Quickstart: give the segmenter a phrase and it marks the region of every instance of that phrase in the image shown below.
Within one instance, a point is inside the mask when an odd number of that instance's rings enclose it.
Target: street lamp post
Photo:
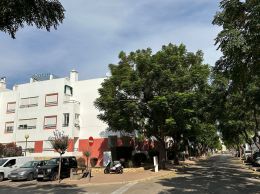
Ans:
[[[25,148],[25,155],[26,157],[27,147],[27,143],[29,136],[27,133],[25,136],[26,143]]]

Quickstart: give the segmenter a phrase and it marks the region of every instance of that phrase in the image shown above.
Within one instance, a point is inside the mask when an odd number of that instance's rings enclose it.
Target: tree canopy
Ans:
[[[148,137],[154,136],[160,143],[162,150],[165,149],[165,138],[170,137],[174,139],[176,150],[179,150],[181,144],[187,145],[189,141],[204,148],[209,146],[206,142],[211,143],[216,141],[204,141],[209,139],[213,140],[216,136],[216,130],[214,121],[210,118],[208,108],[208,96],[211,90],[208,81],[210,73],[209,65],[203,64],[203,54],[200,50],[195,53],[188,52],[183,44],[178,46],[171,44],[163,46],[161,50],[153,54],[151,49],[142,50],[138,50],[127,55],[123,51],[119,55],[120,62],[110,65],[111,76],[104,81],[100,90],[99,88],[100,97],[96,100],[95,105],[101,112],[99,118],[107,123],[111,130],[132,132],[136,130],[144,134]]]
[[[62,5],[58,0],[0,0],[0,31],[10,34],[12,38],[15,38],[15,35],[19,28],[23,28],[25,24],[31,26],[35,25],[38,28],[45,28],[48,32],[53,26],[55,30],[57,27],[62,22],[64,18],[64,14],[65,10]]]
[[[217,62],[214,68],[216,88],[217,89],[216,96],[221,95],[221,101],[222,99],[219,109],[223,110],[218,113],[224,139],[230,143],[232,139],[234,144],[245,142],[251,144],[252,136],[254,135],[253,139],[256,146],[260,147],[257,141],[259,128],[260,112],[260,81],[259,77],[260,73],[260,17],[260,1],[254,0],[238,1],[240,0],[222,0],[220,4],[221,11],[216,14],[212,24],[221,26],[222,28],[216,39],[216,43],[223,54],[223,55]],[[221,80],[225,80],[225,84],[221,83]]]

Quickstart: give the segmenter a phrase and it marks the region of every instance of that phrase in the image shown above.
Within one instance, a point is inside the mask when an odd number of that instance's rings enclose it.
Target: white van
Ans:
[[[0,158],[0,181],[2,181],[6,178],[7,178],[11,171],[12,171],[18,168],[22,165],[29,161],[33,161],[35,159],[32,157],[26,157],[20,156],[22,157],[14,157]]]

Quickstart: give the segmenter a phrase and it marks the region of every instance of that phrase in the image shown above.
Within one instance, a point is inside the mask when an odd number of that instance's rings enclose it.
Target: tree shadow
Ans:
[[[231,162],[231,157],[227,156],[215,156],[205,161],[200,161],[197,165],[188,167],[187,168],[179,169],[176,177],[168,179],[162,179],[157,182],[167,188],[159,193],[161,194],[174,193],[244,193],[260,193],[260,180],[255,179],[256,175],[242,169],[237,165]]]
[[[52,183],[40,184],[33,182],[29,183],[25,183],[15,184],[12,182],[9,183],[4,185],[0,185],[0,193],[7,194],[7,193],[14,194],[30,194],[35,193],[39,194],[54,193],[56,194],[61,193],[87,193],[87,190],[79,187],[76,186],[78,185],[72,184],[69,185],[65,184],[54,184]]]

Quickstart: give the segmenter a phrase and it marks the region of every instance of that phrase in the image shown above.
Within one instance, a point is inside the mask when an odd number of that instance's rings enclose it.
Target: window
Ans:
[[[14,127],[14,122],[6,122],[5,125],[5,132],[8,133],[13,133]]]
[[[45,105],[46,107],[53,106],[57,106],[58,104],[58,93],[54,93],[52,94],[47,94],[45,98]]]
[[[76,127],[80,127],[79,122],[79,116],[81,115],[76,113],[75,116],[75,121],[74,126]]]
[[[63,116],[63,127],[68,127],[69,125],[69,113],[64,113]]]
[[[19,125],[18,129],[21,130],[32,129],[36,129],[37,122],[37,118],[32,118],[28,119],[20,119],[19,121]]]
[[[73,88],[71,86],[65,85],[64,89],[64,93],[67,95],[72,96],[73,94]]]
[[[16,159],[11,159],[3,166],[6,167],[10,167],[16,164]]]
[[[44,129],[55,129],[57,125],[57,116],[45,116],[44,119]]]
[[[21,98],[20,107],[21,108],[26,108],[38,106],[38,97],[30,97],[28,98]]]
[[[7,105],[7,111],[5,112],[10,113],[15,113],[15,110],[16,102],[8,102]]]

